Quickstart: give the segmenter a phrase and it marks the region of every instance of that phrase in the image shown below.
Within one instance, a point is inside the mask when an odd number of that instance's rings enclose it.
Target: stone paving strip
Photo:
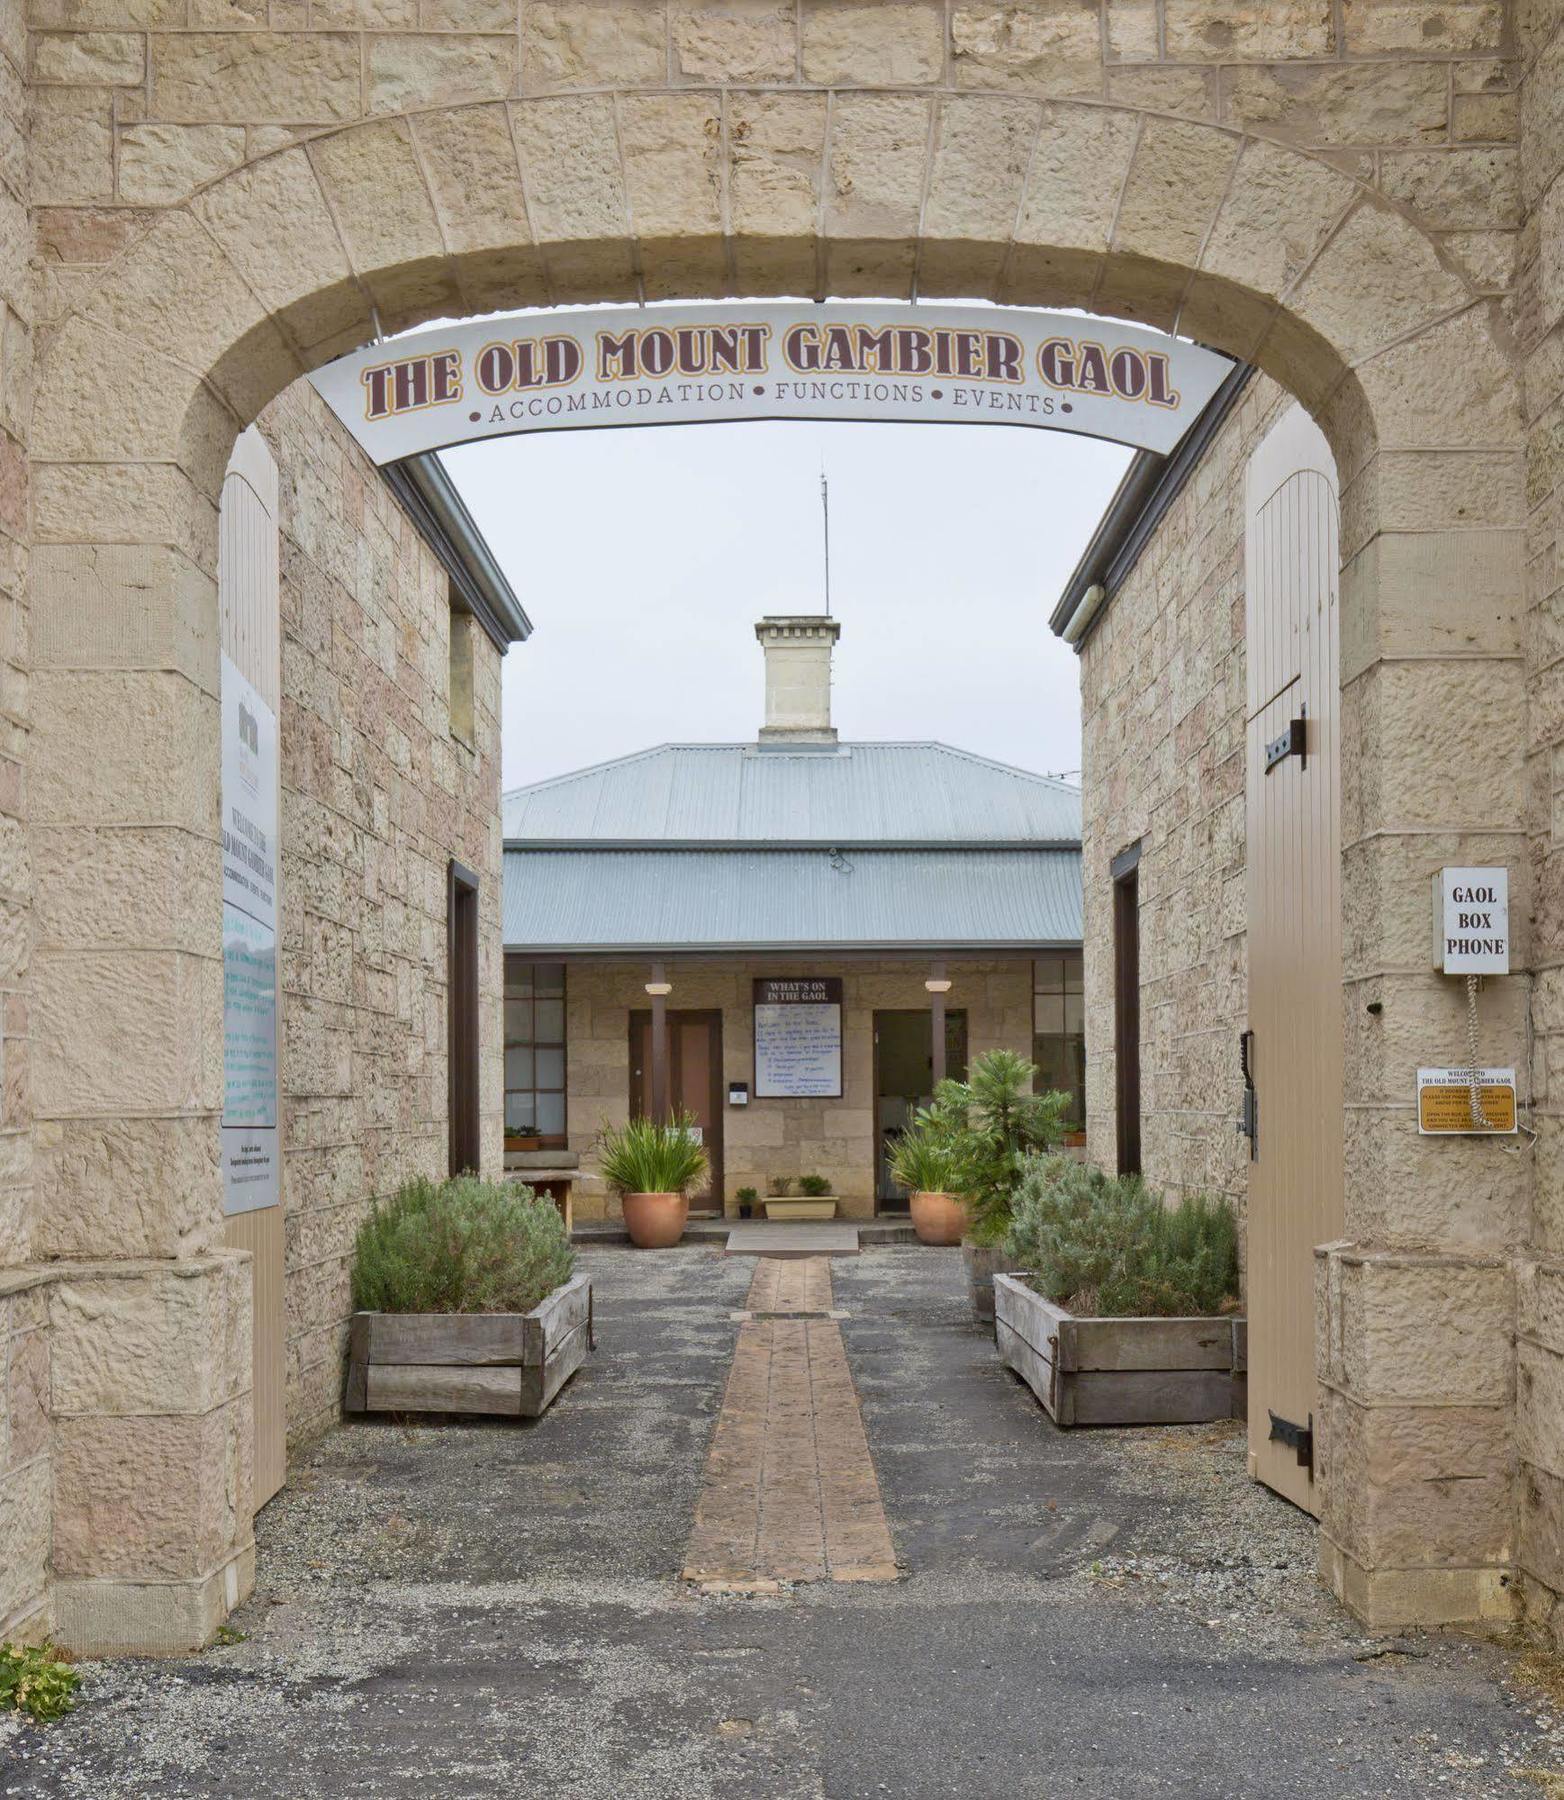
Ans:
[[[759,1257],[745,1304],[750,1314],[794,1313],[827,1313],[833,1309],[833,1292],[829,1259],[823,1256],[797,1259]]]
[[[818,1581],[894,1581],[899,1573],[840,1329],[831,1317],[832,1281],[827,1257],[791,1260],[759,1259],[746,1304],[751,1318],[741,1326],[686,1554],[683,1577],[709,1592],[777,1592],[786,1583]]]

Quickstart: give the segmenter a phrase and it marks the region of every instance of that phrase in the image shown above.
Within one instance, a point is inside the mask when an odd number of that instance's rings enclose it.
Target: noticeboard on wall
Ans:
[[[757,1098],[840,1098],[842,1091],[842,983],[840,978],[795,977],[791,978],[757,978],[754,983],[755,1094]]]
[[[278,757],[276,715],[226,655],[221,658],[223,942],[224,960],[224,1102],[221,1127],[224,1186],[223,1209],[229,1215],[277,1205],[280,1201],[277,922]]]

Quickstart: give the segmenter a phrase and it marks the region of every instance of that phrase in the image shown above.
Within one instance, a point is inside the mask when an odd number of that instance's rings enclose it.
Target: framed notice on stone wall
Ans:
[[[221,658],[224,1013],[224,1101],[221,1130],[225,1212],[229,1215],[277,1205],[280,1197],[278,1130],[279,1102],[278,1039],[277,894],[278,757],[276,715],[226,655]]]
[[[756,978],[754,990],[755,1093],[757,1098],[841,1097],[842,1089],[842,982],[837,977]]]

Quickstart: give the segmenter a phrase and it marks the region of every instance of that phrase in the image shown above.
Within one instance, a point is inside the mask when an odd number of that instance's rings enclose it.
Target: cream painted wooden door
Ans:
[[[261,434],[253,426],[240,436],[225,477],[219,520],[219,620],[221,649],[280,718],[279,473]],[[284,1485],[286,1475],[284,1245],[282,1203],[232,1215],[225,1220],[224,1243],[252,1252],[254,1407],[254,1505],[258,1509]],[[277,870],[279,906],[281,901],[281,866]]]
[[[1342,1044],[1337,489],[1334,463],[1325,439],[1303,410],[1295,406],[1280,419],[1249,462],[1246,498],[1247,825],[1250,1070],[1255,1089],[1255,1124],[1247,1216],[1247,1310],[1249,1322],[1249,1448],[1251,1473],[1296,1503],[1318,1513],[1311,1437],[1319,1409],[1314,1367],[1314,1246],[1340,1236],[1342,1220]]]

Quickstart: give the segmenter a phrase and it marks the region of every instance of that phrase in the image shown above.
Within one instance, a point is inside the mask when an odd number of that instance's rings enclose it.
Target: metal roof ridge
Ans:
[[[502,791],[502,802],[564,785],[583,778],[676,751],[747,753],[760,749],[756,741],[667,741]],[[844,740],[828,747],[837,752],[855,749],[932,750],[1046,786],[1055,791],[1079,796],[1082,789],[1061,777],[1033,770],[935,739],[902,740],[866,739]],[[767,760],[792,753],[789,746],[767,747]],[[820,760],[818,747],[808,746],[812,760]]]

